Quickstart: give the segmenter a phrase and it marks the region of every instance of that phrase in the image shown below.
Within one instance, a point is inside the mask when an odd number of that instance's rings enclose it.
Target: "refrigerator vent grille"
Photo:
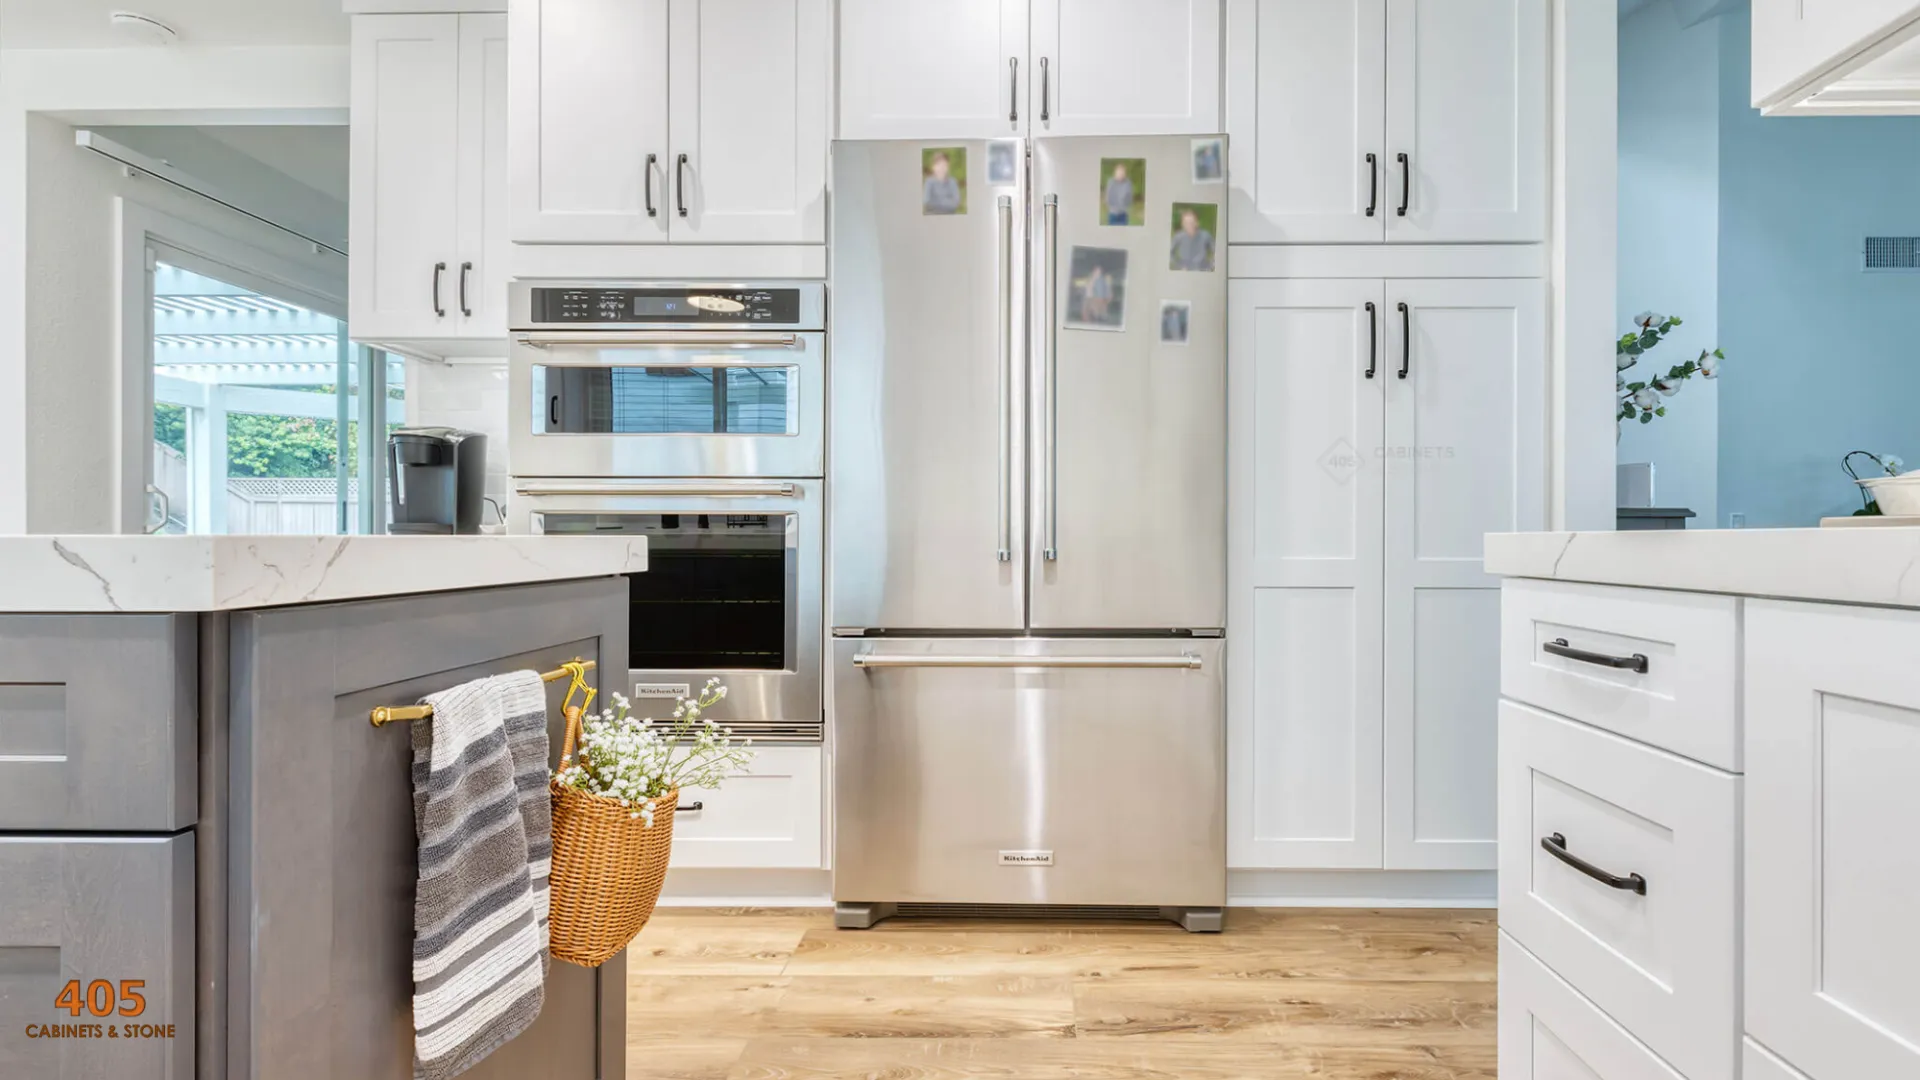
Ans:
[[[1920,237],[1896,237],[1870,236],[1865,239],[1864,260],[1864,270],[1870,272],[1902,271],[1907,272],[1920,271]]]
[[[1084,920],[1139,922],[1168,920],[1162,908],[1149,906],[1097,905],[1021,905],[946,903],[899,903],[894,914],[903,917],[966,919]]]

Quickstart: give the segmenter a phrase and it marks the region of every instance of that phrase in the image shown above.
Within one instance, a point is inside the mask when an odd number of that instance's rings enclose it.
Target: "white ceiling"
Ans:
[[[344,126],[203,126],[198,131],[344,204],[349,196],[349,129]]]
[[[111,48],[134,44],[109,26],[109,15],[116,10],[133,11],[162,21],[176,29],[180,45],[337,45],[348,43],[349,25],[340,0],[0,0],[0,48]]]

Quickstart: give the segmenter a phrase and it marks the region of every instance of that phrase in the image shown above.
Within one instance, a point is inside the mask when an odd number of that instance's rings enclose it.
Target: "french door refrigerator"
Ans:
[[[1155,909],[1193,929],[1217,929],[1225,892],[1223,659],[1225,616],[1226,214],[1222,139],[1180,136],[948,142],[837,142],[833,149],[828,499],[835,895],[839,924],[857,928],[896,911],[974,904]]]

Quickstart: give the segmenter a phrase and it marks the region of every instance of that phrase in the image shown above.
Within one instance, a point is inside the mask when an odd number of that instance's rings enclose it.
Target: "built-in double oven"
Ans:
[[[633,534],[648,540],[648,570],[628,576],[631,605],[627,691],[644,715],[651,700],[683,697],[716,676],[728,686],[728,697],[712,714],[740,735],[777,740],[818,740],[822,730],[825,334],[824,287],[817,283],[728,284],[522,281],[511,290],[509,531],[542,534]]]

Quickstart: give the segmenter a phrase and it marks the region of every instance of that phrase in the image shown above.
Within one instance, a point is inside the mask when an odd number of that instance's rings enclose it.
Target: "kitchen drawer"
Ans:
[[[1738,599],[1729,596],[1512,579],[1502,584],[1501,689],[1505,695],[1734,772],[1742,771],[1736,706],[1739,652]],[[1595,662],[1600,657],[1629,658],[1644,657],[1645,672]],[[1547,647],[1557,642],[1592,656],[1582,659],[1549,653]]]
[[[194,837],[190,832],[174,836],[125,837],[0,836],[0,1077],[45,1080],[193,1080],[195,1058],[195,966]],[[96,981],[109,983],[113,1003],[104,1016],[92,1012],[91,1004],[108,1000],[105,988],[76,1015],[54,1003],[69,980],[79,980],[83,993],[93,992]],[[28,1038],[27,1025],[98,1025],[90,1038]],[[124,1037],[124,1024],[172,1026],[172,1037]]]
[[[1809,1080],[1807,1075],[1795,1069],[1770,1051],[1749,1037],[1743,1041],[1743,1069],[1741,1080]]]
[[[0,831],[174,831],[194,824],[197,814],[197,627],[194,615],[0,615]]]
[[[1683,1080],[1682,1076],[1504,932],[1499,942],[1498,1074],[1501,1080]]]
[[[1692,1080],[1733,1080],[1739,1039],[1737,906],[1740,778],[1510,701],[1500,704],[1499,771],[1500,782],[1499,905],[1501,928]],[[1557,834],[1571,855],[1588,861],[1601,873],[1642,876],[1645,894],[1605,883],[1554,856],[1542,841]]]
[[[823,849],[822,752],[820,746],[756,746],[757,756],[744,772],[731,776],[716,789],[684,788],[679,805],[702,804],[702,809],[675,812],[672,865],[676,867],[722,868],[820,868]]]

